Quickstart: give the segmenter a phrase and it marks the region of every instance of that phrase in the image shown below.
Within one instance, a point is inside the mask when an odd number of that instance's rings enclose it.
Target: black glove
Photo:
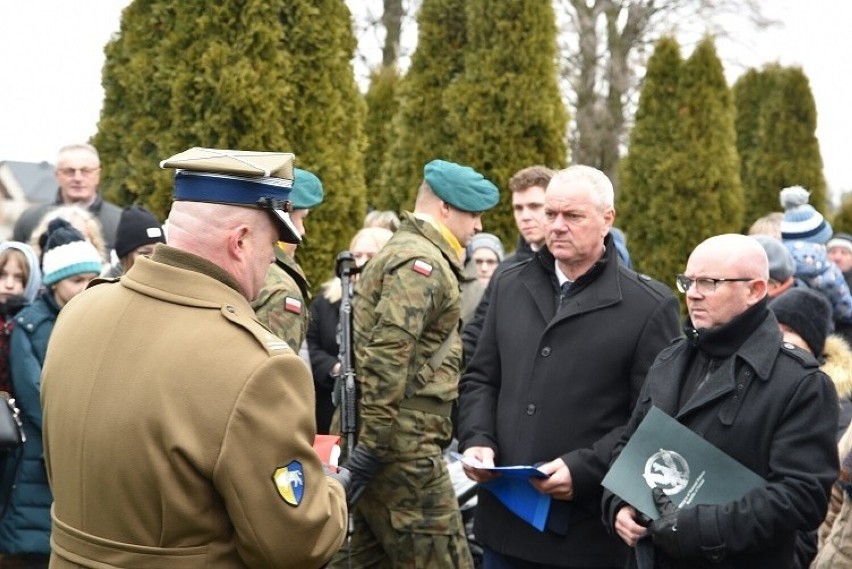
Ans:
[[[351,485],[351,474],[349,470],[343,467],[338,467],[336,472],[332,471],[325,463],[322,467],[325,475],[341,483],[346,494],[348,495]]]
[[[661,488],[655,486],[652,490],[653,498],[660,516],[650,524],[650,530],[653,540],[654,546],[673,559],[681,559],[682,557],[678,541],[677,530],[677,519],[678,509]]]
[[[381,463],[377,457],[368,449],[361,445],[356,445],[349,457],[343,465],[344,468],[349,470],[351,475],[351,482],[347,494],[347,501],[350,508],[353,507],[362,494],[373,477],[377,474],[381,467]]]

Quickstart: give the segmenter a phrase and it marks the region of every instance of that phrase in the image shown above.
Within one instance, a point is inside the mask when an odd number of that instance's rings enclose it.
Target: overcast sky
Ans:
[[[95,133],[103,96],[100,84],[104,45],[119,28],[120,13],[129,0],[92,0],[82,3],[65,0],[0,0],[0,72],[4,78],[0,93],[0,160],[54,161],[58,147],[85,140]],[[827,181],[833,193],[852,189],[852,159],[849,155],[849,140],[852,129],[852,81],[849,56],[852,51],[852,34],[848,31],[852,16],[852,0],[763,0],[766,15],[781,21],[783,25],[769,30],[744,34],[735,41],[719,42],[718,48],[731,84],[745,69],[776,61],[786,65],[800,65],[808,76],[817,104],[819,137]],[[362,1],[348,0],[357,9]]]

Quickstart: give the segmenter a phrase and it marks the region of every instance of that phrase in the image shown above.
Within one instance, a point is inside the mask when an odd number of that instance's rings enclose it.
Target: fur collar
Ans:
[[[820,369],[831,378],[836,388],[838,396],[841,399],[852,395],[852,349],[840,335],[832,334],[827,337],[823,355],[825,360]]]

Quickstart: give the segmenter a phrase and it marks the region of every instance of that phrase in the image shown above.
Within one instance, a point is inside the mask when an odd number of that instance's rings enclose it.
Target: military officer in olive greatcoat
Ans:
[[[315,436],[313,386],[309,369],[286,343],[269,332],[256,319],[249,303],[260,291],[278,239],[298,243],[298,233],[286,213],[293,175],[292,154],[194,148],[164,161],[163,167],[177,168],[167,245],[158,244],[151,258],[140,258],[121,279],[92,286],[64,308],[49,345],[42,382],[45,458],[55,501],[52,510],[52,567],[59,569],[86,567],[253,568],[320,567],[343,543],[347,521],[345,479],[326,473],[311,445]]]

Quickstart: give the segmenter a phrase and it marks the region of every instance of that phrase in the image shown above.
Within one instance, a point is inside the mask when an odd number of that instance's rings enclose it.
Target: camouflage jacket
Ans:
[[[449,408],[458,395],[458,379],[461,361],[461,344],[458,332],[461,309],[459,281],[463,273],[456,253],[431,223],[406,212],[402,224],[392,238],[366,266],[355,289],[353,301],[353,337],[360,393],[359,442],[372,450],[385,462],[432,452],[451,438]],[[443,410],[429,409],[429,405]]]
[[[308,306],[310,298],[308,281],[300,267],[291,256],[277,246],[275,247],[276,262],[270,265],[265,278],[264,287],[251,305],[255,312],[259,321],[277,336],[285,341],[298,354],[305,339],[309,320]]]

